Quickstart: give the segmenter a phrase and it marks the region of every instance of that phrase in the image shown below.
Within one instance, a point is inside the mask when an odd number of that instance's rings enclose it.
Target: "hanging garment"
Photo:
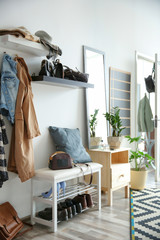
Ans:
[[[34,155],[33,151],[32,138],[40,135],[40,132],[33,103],[33,96],[31,86],[31,78],[28,72],[27,66],[23,58],[17,57],[15,59],[17,63],[17,75],[20,81],[17,97],[16,107],[15,114],[15,125],[13,126],[9,158],[8,165],[8,170],[14,172],[18,174],[22,182],[23,182],[33,177],[35,173],[34,168]]]
[[[3,120],[3,117],[0,111],[0,188],[2,187],[3,183],[4,182],[8,180],[7,164],[6,161],[4,147],[5,144],[8,144],[8,140],[6,132],[5,124]]]
[[[0,29],[0,36],[5,35],[13,35],[17,37],[21,37],[31,41],[37,42],[41,42],[40,41],[39,37],[36,36],[31,34],[25,27],[21,26],[20,27],[14,28]]]
[[[7,117],[7,119],[12,123],[10,124],[14,124],[15,114],[15,107],[17,95],[19,84],[19,80],[16,75],[17,73],[17,68],[16,70],[17,65],[16,61],[14,61],[12,57],[7,54],[4,54],[3,56],[1,70],[1,99],[0,104],[2,115]]]
[[[152,132],[154,128],[154,124],[152,120],[151,120],[153,117],[152,111],[150,105],[149,100],[146,95],[146,93],[144,97],[144,98],[140,100],[139,104],[138,113],[138,131],[141,132]]]

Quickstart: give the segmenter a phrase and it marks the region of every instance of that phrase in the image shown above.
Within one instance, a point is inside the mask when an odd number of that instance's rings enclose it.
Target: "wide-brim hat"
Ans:
[[[38,31],[34,34],[42,40],[46,40],[44,41],[51,43],[52,41],[52,37],[46,32],[42,30],[40,30]]]
[[[47,55],[47,58],[49,58],[53,55],[52,54],[56,55],[54,54],[58,55],[57,54],[61,56],[62,54],[62,50],[57,46],[51,43],[52,39],[52,37],[46,32],[42,30],[40,30],[38,31],[34,34],[40,38],[40,42],[47,48],[48,48],[50,52],[49,51],[49,55]]]

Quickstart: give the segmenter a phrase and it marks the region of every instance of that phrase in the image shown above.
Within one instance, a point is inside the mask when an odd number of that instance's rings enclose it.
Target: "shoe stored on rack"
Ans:
[[[71,207],[72,209],[72,214],[73,216],[76,215],[76,205],[73,204],[72,199],[67,199],[65,200],[67,207]]]
[[[76,208],[76,211],[78,214],[82,212],[82,207],[81,203],[77,203],[75,204]]]
[[[45,209],[39,212],[38,211],[38,216],[43,219],[50,221],[52,220],[52,208],[45,208]],[[68,214],[67,209],[61,209],[59,210],[58,208],[57,213],[57,220],[60,221],[64,221],[68,220]]]
[[[92,196],[89,194],[81,194],[86,196],[87,206],[87,207],[91,208],[94,207],[94,202],[93,204]]]
[[[49,188],[51,189],[47,192],[42,193],[42,196],[45,198],[50,198],[52,195],[52,188]]]
[[[57,217],[58,221],[67,221],[68,219],[68,213],[67,209],[58,209],[57,212]]]
[[[52,220],[52,208],[47,208],[43,210],[39,212],[38,211],[38,216],[41,218],[49,221]]]
[[[68,213],[68,218],[72,218],[73,217],[72,212],[72,208],[67,206],[66,203],[67,202],[61,202],[57,205],[57,209],[60,210],[66,209]]]
[[[66,182],[64,181],[62,182],[57,183],[57,194],[58,196],[57,197],[59,198],[59,193],[62,188],[63,192],[63,196],[65,196],[65,194]]]
[[[86,195],[78,195],[73,198],[73,202],[77,203],[81,203],[82,207],[82,209],[86,209],[87,207]]]

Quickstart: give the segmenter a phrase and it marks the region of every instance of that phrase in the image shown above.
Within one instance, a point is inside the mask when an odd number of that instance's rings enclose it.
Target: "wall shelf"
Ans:
[[[47,55],[49,51],[40,43],[35,42],[27,40],[27,39],[22,38],[18,37],[18,38],[12,35],[2,35],[4,36],[0,36],[0,47],[2,47],[6,49],[9,49],[14,50],[12,49],[19,51],[27,53],[38,56],[45,56]]]
[[[58,78],[54,77],[42,76],[32,76],[32,80],[33,80],[32,82],[38,83],[40,84],[51,85],[64,87],[75,88],[94,88],[94,84],[81,82],[80,81],[76,81],[67,79]]]

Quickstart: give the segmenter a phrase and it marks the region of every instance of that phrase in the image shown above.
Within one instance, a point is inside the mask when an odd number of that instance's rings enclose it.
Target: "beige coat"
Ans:
[[[13,126],[11,143],[10,150],[8,165],[8,170],[13,172],[17,172],[22,182],[23,182],[33,177],[35,173],[34,168],[34,155],[33,151],[32,138],[40,135],[40,132],[33,103],[33,96],[31,86],[31,78],[28,72],[27,64],[26,66],[23,58],[17,57],[14,59],[17,63],[17,76],[20,81],[19,86],[17,97],[15,113],[15,125]]]

